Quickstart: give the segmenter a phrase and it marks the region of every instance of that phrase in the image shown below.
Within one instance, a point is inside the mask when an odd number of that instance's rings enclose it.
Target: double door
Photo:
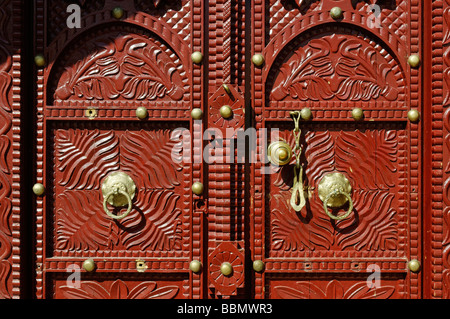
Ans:
[[[111,0],[79,1],[72,12],[64,0],[37,0],[35,9],[36,97],[35,173],[36,191],[35,293],[38,298],[415,298],[421,296],[421,132],[420,128],[421,96],[421,30],[420,5],[413,1],[388,1],[376,4],[347,0],[295,1],[194,0],[128,1]]]

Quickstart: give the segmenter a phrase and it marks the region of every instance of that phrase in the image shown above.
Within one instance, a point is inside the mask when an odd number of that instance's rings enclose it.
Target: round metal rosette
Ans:
[[[270,144],[267,151],[267,155],[269,160],[273,165],[280,166],[288,164],[291,161],[293,154],[292,150],[289,144],[282,140],[278,140],[280,141],[275,141]]]

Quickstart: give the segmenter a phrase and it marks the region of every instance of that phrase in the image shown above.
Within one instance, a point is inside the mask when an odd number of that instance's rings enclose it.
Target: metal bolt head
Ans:
[[[197,195],[201,195],[203,193],[204,187],[202,183],[198,182],[194,182],[192,186],[192,192]]]
[[[252,56],[252,61],[255,66],[262,66],[264,63],[264,58],[262,54],[256,54]]]
[[[342,18],[343,16],[343,12],[341,8],[339,7],[333,7],[330,11],[330,15],[333,19],[337,20]]]
[[[36,55],[34,59],[35,63],[38,67],[44,67],[45,65],[45,59],[43,55],[41,54],[37,54],[39,55]]]
[[[119,7],[115,7],[112,11],[112,16],[117,19],[121,19],[124,15],[124,11],[123,9]]]
[[[351,113],[354,120],[356,121],[360,121],[364,117],[363,110],[360,108],[354,108]]]
[[[233,113],[231,107],[229,105],[225,105],[220,108],[220,113],[223,118],[227,119],[231,117]]]
[[[253,263],[253,267],[254,271],[259,272],[263,271],[264,269],[264,262],[260,260],[255,260]]]
[[[84,269],[88,272],[90,272],[94,271],[96,267],[95,263],[92,259],[88,259],[84,261],[82,265],[83,269]]]
[[[44,194],[45,193],[45,189],[44,185],[40,183],[35,183],[37,184],[34,184],[32,189],[34,194],[38,196],[40,196]]]
[[[197,260],[192,260],[194,261],[191,261],[189,265],[189,269],[193,272],[196,273],[200,272],[200,271],[202,267],[202,266],[201,262]]]
[[[420,65],[420,59],[419,55],[413,54],[408,57],[408,63],[411,67],[416,68]]]
[[[197,51],[195,52],[193,52],[191,56],[192,61],[196,64],[197,64],[201,63],[203,58],[203,54],[201,52]]]
[[[278,150],[277,148],[277,153],[276,155],[280,161],[284,161],[288,158],[289,154],[287,150],[283,148],[279,148]]]
[[[136,116],[140,119],[146,119],[148,116],[148,110],[144,107],[138,107],[136,110]]]
[[[312,117],[312,113],[310,109],[308,108],[304,108],[300,111],[300,115],[303,120],[310,120]]]
[[[414,123],[418,122],[420,118],[420,113],[415,109],[410,109],[412,110],[408,111],[407,116],[410,121]]]
[[[290,146],[285,141],[279,140],[280,141],[275,141],[270,144],[267,150],[267,154],[269,161],[273,164],[277,166],[280,166],[288,164],[291,160],[292,156],[292,150]]]
[[[195,108],[193,109],[192,109],[191,113],[191,117],[196,120],[201,120],[203,116],[203,111],[199,108]]]
[[[420,263],[417,259],[414,259],[408,262],[408,267],[410,271],[415,273],[419,272],[421,268],[421,264]]]
[[[220,269],[221,273],[225,276],[229,276],[233,273],[233,269],[232,265],[228,262],[223,262],[221,265]]]

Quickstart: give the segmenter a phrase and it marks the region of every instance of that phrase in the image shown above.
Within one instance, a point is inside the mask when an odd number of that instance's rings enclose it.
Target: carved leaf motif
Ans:
[[[180,195],[175,195],[172,191],[164,190],[147,191],[138,203],[136,203],[136,207],[139,207],[139,211],[134,211],[125,217],[122,224],[126,230],[121,235],[123,242],[127,249],[137,246],[141,249],[162,250],[181,249],[181,222],[178,218],[181,212],[177,205]]]
[[[278,286],[274,288],[277,294],[283,299],[387,299],[392,296],[396,288],[392,286],[385,286],[378,288],[369,288],[366,282],[357,283],[346,290],[342,284],[342,283],[336,280],[331,280],[323,290],[318,286],[310,282],[297,282],[294,288],[286,286]]]
[[[397,160],[397,146],[398,144],[396,131],[381,131],[375,130],[362,132],[357,130],[353,132],[342,131],[336,141],[336,166],[338,170],[345,172],[352,176],[364,176],[364,179],[354,179],[361,183],[360,188],[370,189],[374,190],[394,187],[396,182],[396,167],[394,164]]]
[[[63,293],[64,297],[72,299],[170,299],[175,297],[178,293],[180,287],[174,286],[167,286],[156,288],[158,283],[151,281],[143,282],[135,287],[130,291],[126,283],[121,280],[116,280],[110,286],[109,290],[103,287],[100,283],[92,281],[85,281],[80,283],[80,287],[78,288],[74,286],[61,286],[60,288]]]
[[[12,268],[10,262],[7,260],[0,260],[0,299],[10,299],[11,295],[8,286],[8,281],[9,283]]]
[[[336,97],[341,100],[366,101],[379,98],[381,96],[390,101],[395,100],[398,95],[398,88],[393,79],[388,84],[388,78],[393,68],[385,61],[381,61],[376,49],[369,46],[362,40],[349,38],[345,35],[333,35],[311,40],[306,46],[298,48],[286,63],[281,66],[278,80],[271,93],[271,99],[282,100],[288,95],[295,99],[306,100],[324,100]]]
[[[342,250],[353,248],[357,250],[393,250],[397,249],[397,228],[396,211],[390,208],[394,198],[394,194],[390,194],[389,191],[360,191],[359,193],[355,192],[352,197],[354,198],[354,210],[358,215],[358,222],[355,226],[354,218],[337,222],[338,229],[352,229],[352,231],[341,231],[336,233],[336,242]]]
[[[121,137],[121,166],[138,180],[142,180],[142,187],[153,189],[172,189],[179,184],[178,172],[182,170],[181,161],[178,161],[182,150],[182,142],[171,138],[171,130],[146,131],[142,130],[140,131],[128,131]],[[139,161],[135,160],[139,157]]]
[[[0,170],[4,173],[9,175],[10,171],[7,158],[10,148],[11,142],[9,138],[8,137],[3,135],[4,136],[0,136]]]
[[[112,131],[101,133],[97,130],[70,130],[57,130],[56,135],[56,162],[57,169],[63,173],[62,179],[59,183],[69,189],[97,189],[102,178],[112,171],[118,170],[119,166],[118,139]]]
[[[283,192],[283,194],[277,194],[273,195],[272,199],[275,203],[276,208],[272,210],[272,248],[276,250],[282,249],[285,250],[304,250],[306,247],[314,251],[318,246],[329,250],[332,244],[329,240],[333,238],[333,229],[329,226],[329,222],[323,218],[317,217],[312,221],[308,220],[308,216],[304,217],[294,212],[289,203],[290,197],[290,192]]]
[[[153,100],[167,95],[176,100],[180,100],[184,93],[181,77],[177,68],[168,55],[155,43],[140,35],[121,35],[114,38],[100,39],[92,49],[95,53],[85,54],[86,58],[81,58],[65,71],[61,76],[58,87],[55,92],[55,98],[64,100],[68,99],[73,95],[87,99],[110,100],[120,98],[138,100]]]
[[[104,212],[101,205],[102,201],[98,191],[77,191],[67,190],[63,193],[58,195],[56,211],[57,228],[56,231],[56,248],[62,250],[81,250],[96,249],[110,247],[118,242],[117,229],[113,229],[114,225]]]

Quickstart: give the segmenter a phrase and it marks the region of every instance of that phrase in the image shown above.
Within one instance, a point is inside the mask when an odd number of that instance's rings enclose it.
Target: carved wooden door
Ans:
[[[279,137],[268,141],[285,140],[293,150],[296,145],[292,112],[301,111],[299,144],[301,151],[297,170],[299,190],[295,193],[295,155],[289,164],[279,167],[271,165],[270,171],[260,161],[254,165],[253,238],[254,247],[252,259],[264,261],[264,271],[255,274],[255,297],[271,298],[416,298],[421,296],[421,280],[418,267],[421,259],[421,226],[420,197],[421,155],[420,126],[417,117],[421,107],[421,79],[418,58],[421,54],[421,9],[419,1],[361,1],[339,0],[301,1],[253,1],[253,35],[252,45],[254,53],[261,53],[265,59],[264,67],[252,69],[252,95],[256,128],[279,129]],[[335,173],[348,180],[350,187],[346,190],[336,190]],[[334,194],[321,195],[320,187],[335,193],[345,200],[330,209]],[[305,201],[303,206],[299,193],[303,188]]]
[[[35,50],[37,67],[36,170],[36,294],[38,298],[227,298],[231,297],[284,298],[413,298],[421,295],[421,279],[410,261],[421,260],[421,230],[420,197],[421,156],[420,127],[411,110],[421,110],[420,67],[408,65],[420,51],[420,4],[415,0],[357,1],[347,0],[285,1],[233,0],[73,1],[72,10],[64,0],[36,0]],[[323,202],[330,204],[334,195],[318,197],[318,183],[338,172],[351,185],[347,195],[334,193],[347,199],[339,207],[325,211]],[[286,165],[274,165],[267,160],[268,145],[279,140],[295,155]],[[301,114],[297,149],[292,112]],[[78,26],[71,13],[80,13]]]
[[[45,185],[45,194],[37,198],[36,291],[38,298],[124,298],[200,298],[200,277],[189,270],[190,260],[202,260],[202,222],[201,205],[193,201],[192,180],[202,180],[202,166],[192,162],[190,139],[181,139],[181,133],[192,129],[191,109],[202,106],[202,67],[193,65],[190,52],[202,50],[202,3],[198,1],[73,1],[74,7],[68,8],[68,1],[36,1],[36,49],[38,69],[37,106],[37,183]]]

